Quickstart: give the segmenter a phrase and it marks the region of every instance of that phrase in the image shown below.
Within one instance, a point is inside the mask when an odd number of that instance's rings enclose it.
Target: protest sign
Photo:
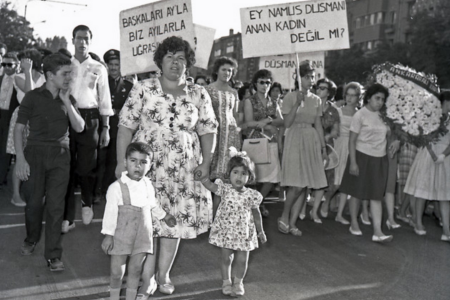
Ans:
[[[295,77],[297,63],[296,54],[291,54],[289,55],[281,55],[261,57],[259,64],[259,69],[265,69],[270,70],[275,81],[280,83],[284,89],[295,89]],[[316,81],[321,78],[325,77],[324,52],[310,52],[306,53],[301,53],[300,61],[309,60],[314,68],[315,69]]]
[[[346,0],[335,1],[317,0],[318,1],[299,2],[257,7],[241,8],[240,12],[241,16],[243,54],[243,58],[296,53],[342,49],[349,48]]]
[[[194,28],[192,20],[192,9],[191,0],[168,0],[151,3],[125,10],[120,12],[120,39],[121,61],[121,69],[122,75],[126,75],[151,71],[158,69],[153,61],[153,54],[159,44],[166,38],[172,36],[179,36],[190,43],[193,48],[194,44]]]
[[[215,33],[215,29],[196,24],[194,24],[195,38],[195,45],[196,61],[195,66],[206,70],[208,68],[208,64],[211,51],[213,46]]]

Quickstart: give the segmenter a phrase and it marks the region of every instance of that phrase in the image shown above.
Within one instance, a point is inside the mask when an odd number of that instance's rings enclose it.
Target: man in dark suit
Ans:
[[[95,200],[104,199],[108,188],[115,180],[115,169],[117,164],[116,155],[116,146],[120,111],[124,105],[129,93],[133,86],[133,84],[122,77],[120,67],[120,52],[114,49],[110,49],[104,54],[103,58],[108,67],[108,79],[114,115],[110,117],[109,121],[110,125],[110,142],[108,146],[99,150],[99,162],[97,175],[96,194]]]
[[[19,66],[19,61],[15,53],[6,53],[2,58],[1,64],[5,73],[0,76],[0,186],[6,185],[6,179],[8,170],[11,160],[11,155],[6,152],[8,135],[11,117],[14,111],[19,105],[16,91],[14,87],[14,77]]]

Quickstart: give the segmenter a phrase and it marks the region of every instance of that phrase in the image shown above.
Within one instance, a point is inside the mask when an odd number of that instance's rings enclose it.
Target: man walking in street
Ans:
[[[111,105],[111,99],[108,84],[106,68],[100,63],[91,58],[89,54],[89,49],[92,39],[92,33],[88,26],[80,25],[73,29],[73,42],[75,49],[75,53],[72,61],[73,79],[71,83],[71,93],[77,101],[76,104],[85,123],[85,130],[79,134],[72,129],[70,133],[71,167],[71,175],[66,197],[66,210],[62,230],[63,234],[76,227],[74,222],[76,206],[75,195],[76,176],[78,176],[81,189],[82,207],[82,220],[85,225],[90,224],[93,218],[93,212],[92,207],[95,183],[95,171],[97,164],[97,146],[106,147],[109,143],[109,116],[113,115],[113,111]],[[102,124],[102,129],[99,137],[99,125]]]

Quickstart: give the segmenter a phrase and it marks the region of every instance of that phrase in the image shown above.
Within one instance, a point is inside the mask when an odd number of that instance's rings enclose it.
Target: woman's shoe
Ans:
[[[288,234],[289,232],[289,225],[288,225],[281,221],[281,218],[278,218],[278,229],[281,233]]]
[[[410,219],[407,217],[402,217],[399,213],[398,215],[397,213],[396,218],[404,222],[405,223],[409,224]]]
[[[364,220],[363,215],[361,212],[360,216],[361,222],[365,225],[371,225],[371,224],[370,220]]]
[[[225,295],[231,295],[232,291],[232,286],[231,282],[227,283],[223,283],[222,288],[222,293]]]
[[[351,228],[351,227],[350,225],[349,230],[352,235],[361,236],[362,236],[362,232],[359,230],[356,231]]]
[[[155,279],[157,284],[159,287],[159,292],[165,294],[169,295],[173,294],[173,293],[175,289],[174,285],[169,281],[169,282],[164,284],[160,284],[158,280],[156,280],[157,275],[155,275]]]
[[[319,224],[323,224],[322,223],[321,219],[317,217],[318,218],[313,218],[312,211],[312,209],[309,214],[310,214],[311,221],[312,219],[315,223]]]
[[[386,224],[389,230],[392,228],[392,229],[396,229],[401,227],[401,225],[397,224],[390,223],[390,221],[388,220],[386,220]]]
[[[294,235],[295,236],[301,236],[302,234],[302,233],[298,228],[294,227],[289,229],[290,234]]]
[[[321,208],[319,211],[320,211],[320,214],[322,218],[327,218],[328,214],[328,212],[323,212]]]
[[[300,213],[299,215],[299,219],[302,220],[304,220],[306,216],[304,215],[306,214]]]
[[[444,234],[442,234],[441,239],[441,241],[448,242],[450,242],[450,236],[448,236]]]
[[[349,225],[350,223],[349,221],[343,218],[339,218],[337,217],[336,216],[335,221],[340,223],[344,225]]]
[[[421,230],[416,228],[414,228],[414,232],[418,235],[421,236],[426,235],[426,231],[425,230]]]
[[[23,201],[20,197],[17,199],[14,198],[14,196],[11,200],[11,203],[15,206],[20,207],[24,207],[26,206],[26,202]]]
[[[392,241],[393,237],[392,235],[386,236],[379,236],[373,235],[372,237],[372,241],[375,242],[380,243],[384,243]]]

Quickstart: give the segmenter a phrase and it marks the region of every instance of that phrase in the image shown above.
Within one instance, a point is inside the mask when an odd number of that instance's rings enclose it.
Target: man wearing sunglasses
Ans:
[[[11,118],[12,114],[19,104],[16,91],[14,87],[14,77],[19,65],[19,61],[15,53],[6,53],[2,58],[1,64],[3,69],[4,74],[0,76],[0,187],[6,184],[6,179],[8,170],[11,160],[11,155],[6,152],[8,133]]]

